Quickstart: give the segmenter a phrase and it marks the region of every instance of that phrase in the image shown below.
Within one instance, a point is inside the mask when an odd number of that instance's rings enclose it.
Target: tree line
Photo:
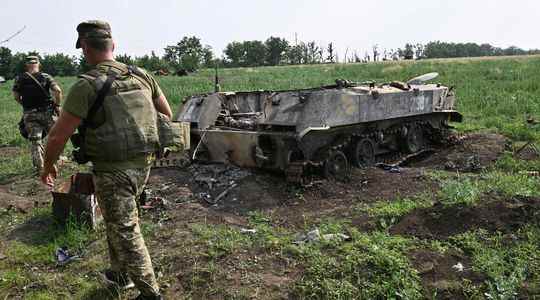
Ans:
[[[152,51],[150,55],[136,56],[121,54],[116,56],[116,60],[129,64],[137,65],[150,71],[160,74],[177,73],[185,74],[195,71],[200,68],[210,68],[216,65],[223,67],[249,67],[305,64],[365,62],[387,60],[400,60],[489,56],[540,54],[540,49],[526,50],[513,46],[506,48],[496,47],[486,43],[482,44],[470,43],[456,43],[436,41],[430,42],[424,45],[419,43],[407,43],[402,48],[388,49],[375,45],[363,53],[353,49],[346,49],[342,55],[338,54],[334,42],[323,45],[318,44],[314,41],[305,42],[301,41],[292,43],[283,38],[271,36],[264,41],[255,40],[247,41],[234,41],[227,44],[221,57],[216,57],[211,47],[202,43],[201,39],[195,36],[185,36],[175,44],[164,47],[164,55],[160,57]],[[61,53],[41,55],[35,51],[24,53],[13,53],[8,47],[0,47],[0,76],[10,79],[24,71],[25,56],[34,55],[40,57],[43,72],[56,76],[72,76],[86,71],[90,68],[82,56],[71,56]]]

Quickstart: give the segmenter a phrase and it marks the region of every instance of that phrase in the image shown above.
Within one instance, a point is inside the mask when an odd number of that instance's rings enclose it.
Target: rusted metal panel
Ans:
[[[257,166],[254,155],[255,148],[257,145],[258,134],[255,132],[241,131],[211,130],[204,132],[201,142],[206,147],[211,161],[215,162],[232,163],[242,167],[255,167]]]

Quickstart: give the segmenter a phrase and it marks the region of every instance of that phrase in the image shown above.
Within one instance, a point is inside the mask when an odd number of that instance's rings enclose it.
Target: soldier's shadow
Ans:
[[[8,233],[7,238],[8,240],[17,241],[30,245],[43,245],[51,242],[51,238],[55,237],[55,232],[59,235],[61,230],[57,230],[59,225],[57,224],[52,216],[48,216],[44,214],[38,214],[40,215],[35,215],[29,218],[23,223],[17,226]],[[50,230],[54,228],[55,230]]]
[[[121,294],[118,291],[109,289],[104,287],[99,287],[94,289],[93,289],[82,295],[83,296],[79,299],[86,300],[111,300],[122,299],[120,298]]]
[[[43,211],[30,217],[24,221],[24,223],[18,225],[9,232],[6,237],[8,241],[17,241],[28,245],[35,246],[46,245],[57,240],[63,236],[70,234],[68,231],[72,230],[74,226],[69,227],[68,225],[58,222],[50,212],[46,211]],[[87,225],[82,225],[76,224],[77,228],[82,228]]]

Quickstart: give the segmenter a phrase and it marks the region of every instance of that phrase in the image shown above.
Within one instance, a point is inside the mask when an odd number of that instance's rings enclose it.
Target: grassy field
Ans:
[[[180,279],[183,290],[167,292],[176,299],[250,299],[257,298],[328,299],[415,299],[444,297],[443,291],[451,291],[452,298],[489,299],[540,298],[540,226],[537,212],[511,235],[477,229],[443,238],[422,239],[392,234],[388,228],[411,213],[422,209],[463,210],[479,207],[492,199],[540,198],[540,179],[526,176],[521,171],[540,171],[540,161],[520,161],[507,152],[495,165],[479,174],[457,174],[453,172],[429,172],[428,177],[440,187],[436,193],[423,192],[409,197],[396,196],[367,204],[360,203],[351,208],[351,214],[363,215],[377,222],[376,230],[364,231],[352,225],[351,219],[306,220],[306,229],[316,226],[325,234],[347,232],[353,239],[347,244],[325,241],[303,247],[291,244],[295,234],[294,230],[276,224],[266,211],[252,212],[247,218],[248,227],[257,229],[256,235],[244,235],[235,226],[207,224],[206,220],[179,229],[183,239],[169,252],[157,251],[168,235],[153,222],[146,222],[142,229],[152,249],[156,249],[161,281],[170,291]],[[456,88],[458,109],[464,116],[464,122],[455,125],[460,132],[491,132],[503,134],[518,146],[529,141],[540,144],[540,125],[527,123],[528,117],[540,121],[540,56],[490,59],[431,60],[427,61],[225,69],[220,71],[222,90],[296,89],[331,84],[337,77],[355,81],[375,80],[380,82],[396,80],[404,81],[427,72],[437,72],[441,75],[436,81]],[[106,266],[106,246],[103,229],[94,233],[74,223],[62,228],[54,223],[47,208],[38,208],[26,214],[10,211],[0,211],[0,298],[51,299],[113,299],[118,296],[102,290],[96,282],[96,271]],[[21,112],[10,93],[12,82],[0,85],[0,151],[0,188],[33,199],[36,182],[31,183],[31,165],[27,143],[18,134],[17,125]],[[422,284],[422,270],[412,265],[410,253],[415,253],[425,248],[440,254],[457,252],[471,260],[473,271],[482,275],[478,285],[467,280],[446,282],[438,289],[427,291]],[[158,79],[169,101],[177,109],[185,96],[213,91],[214,70],[202,70],[196,74],[186,77],[162,77]],[[293,281],[259,295],[257,272],[264,273],[265,263],[274,259],[286,262],[288,272],[296,274]],[[65,267],[57,267],[52,254],[59,245],[85,254],[84,259]],[[231,264],[241,271],[247,284],[237,291],[222,284],[228,276],[224,270]],[[76,78],[59,78],[62,88],[67,91]],[[178,279],[177,270],[163,266],[187,267],[191,271]],[[289,193],[301,201],[304,191],[292,189]],[[247,260],[237,260],[253,253]],[[121,300],[130,295],[120,293]],[[24,183],[23,188],[17,188],[18,182]]]

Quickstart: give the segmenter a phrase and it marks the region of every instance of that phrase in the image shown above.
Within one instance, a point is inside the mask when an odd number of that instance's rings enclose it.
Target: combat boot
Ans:
[[[139,296],[133,299],[136,300],[164,300],[164,297],[162,295],[146,296],[139,294]]]
[[[100,273],[101,278],[107,287],[112,288],[116,288],[120,290],[125,290],[130,289],[135,287],[135,286],[132,280],[127,276],[118,273],[111,270],[107,270],[105,271]]]

